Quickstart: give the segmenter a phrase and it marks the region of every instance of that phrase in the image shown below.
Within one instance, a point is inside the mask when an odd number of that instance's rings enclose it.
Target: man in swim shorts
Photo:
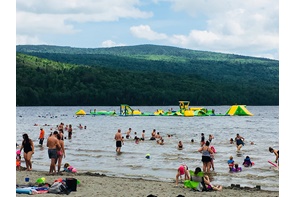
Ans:
[[[57,161],[58,156],[57,153],[57,148],[60,149],[61,147],[61,146],[57,137],[58,132],[54,130],[53,135],[49,136],[47,140],[48,154],[48,155],[51,160],[50,168],[49,173],[49,174],[53,174],[56,173],[56,168],[55,168]]]
[[[120,153],[120,152],[122,145],[123,137],[122,139],[121,129],[118,129],[117,133],[116,133],[114,138],[116,141],[116,152],[119,153]]]

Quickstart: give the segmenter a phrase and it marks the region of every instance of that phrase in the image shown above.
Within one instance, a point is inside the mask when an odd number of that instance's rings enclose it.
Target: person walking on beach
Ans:
[[[121,152],[122,142],[123,140],[121,132],[121,129],[118,129],[117,133],[116,133],[114,138],[116,141],[116,152],[119,153]]]
[[[45,132],[43,128],[40,128],[40,132],[39,136],[38,140],[39,138],[39,145],[43,146],[44,136],[45,138]]]
[[[210,172],[211,164],[211,154],[213,154],[213,152],[211,148],[208,146],[210,145],[209,141],[206,141],[205,145],[198,149],[199,150],[197,151],[202,153],[203,170],[203,172]]]
[[[33,141],[29,138],[28,134],[24,133],[26,134],[23,134],[23,139],[22,144],[20,150],[21,153],[22,149],[24,149],[24,157],[26,165],[26,169],[27,171],[31,171],[32,169],[32,164],[31,160],[32,156],[34,153],[34,145]]]
[[[57,173],[60,173],[61,166],[62,162],[62,159],[65,158],[65,151],[64,144],[64,140],[61,139],[61,135],[59,134],[57,134],[57,138],[59,141],[60,145],[60,149],[57,149]]]
[[[47,142],[48,151],[48,155],[51,160],[49,172],[49,174],[55,174],[56,172],[56,165],[58,156],[57,153],[57,149],[60,149],[61,147],[61,146],[58,139],[57,138],[58,132],[56,131],[54,131],[52,135],[48,137]]]
[[[243,145],[244,147],[244,137],[243,137],[238,134],[237,134],[235,138],[237,150],[238,153],[242,147]]]

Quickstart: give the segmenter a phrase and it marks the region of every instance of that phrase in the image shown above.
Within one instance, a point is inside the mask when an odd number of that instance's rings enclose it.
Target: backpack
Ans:
[[[48,193],[63,194],[67,194],[67,196],[70,192],[65,184],[61,182],[54,182],[48,190]]]

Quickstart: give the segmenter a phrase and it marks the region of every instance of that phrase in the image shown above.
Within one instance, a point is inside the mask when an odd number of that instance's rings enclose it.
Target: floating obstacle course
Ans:
[[[202,116],[253,116],[253,115],[246,107],[246,105],[234,105],[229,108],[225,114],[221,114],[221,113],[216,114],[214,109],[209,109],[202,107],[190,107],[190,102],[188,101],[179,101],[179,110],[176,111],[171,108],[167,112],[162,109],[157,109],[156,111],[152,112],[143,112],[139,109],[133,109],[127,104],[121,104],[120,107],[120,111],[118,115],[115,110],[111,111],[102,111],[90,110],[90,113],[88,114],[83,110],[81,109],[79,110],[74,114],[79,115],[108,115],[115,116],[113,115],[126,116],[183,116],[187,117]]]

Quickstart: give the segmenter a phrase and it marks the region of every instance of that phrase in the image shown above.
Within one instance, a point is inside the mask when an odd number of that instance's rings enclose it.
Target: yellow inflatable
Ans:
[[[86,112],[83,110],[81,109],[79,110],[74,114],[79,115],[86,115]]]

